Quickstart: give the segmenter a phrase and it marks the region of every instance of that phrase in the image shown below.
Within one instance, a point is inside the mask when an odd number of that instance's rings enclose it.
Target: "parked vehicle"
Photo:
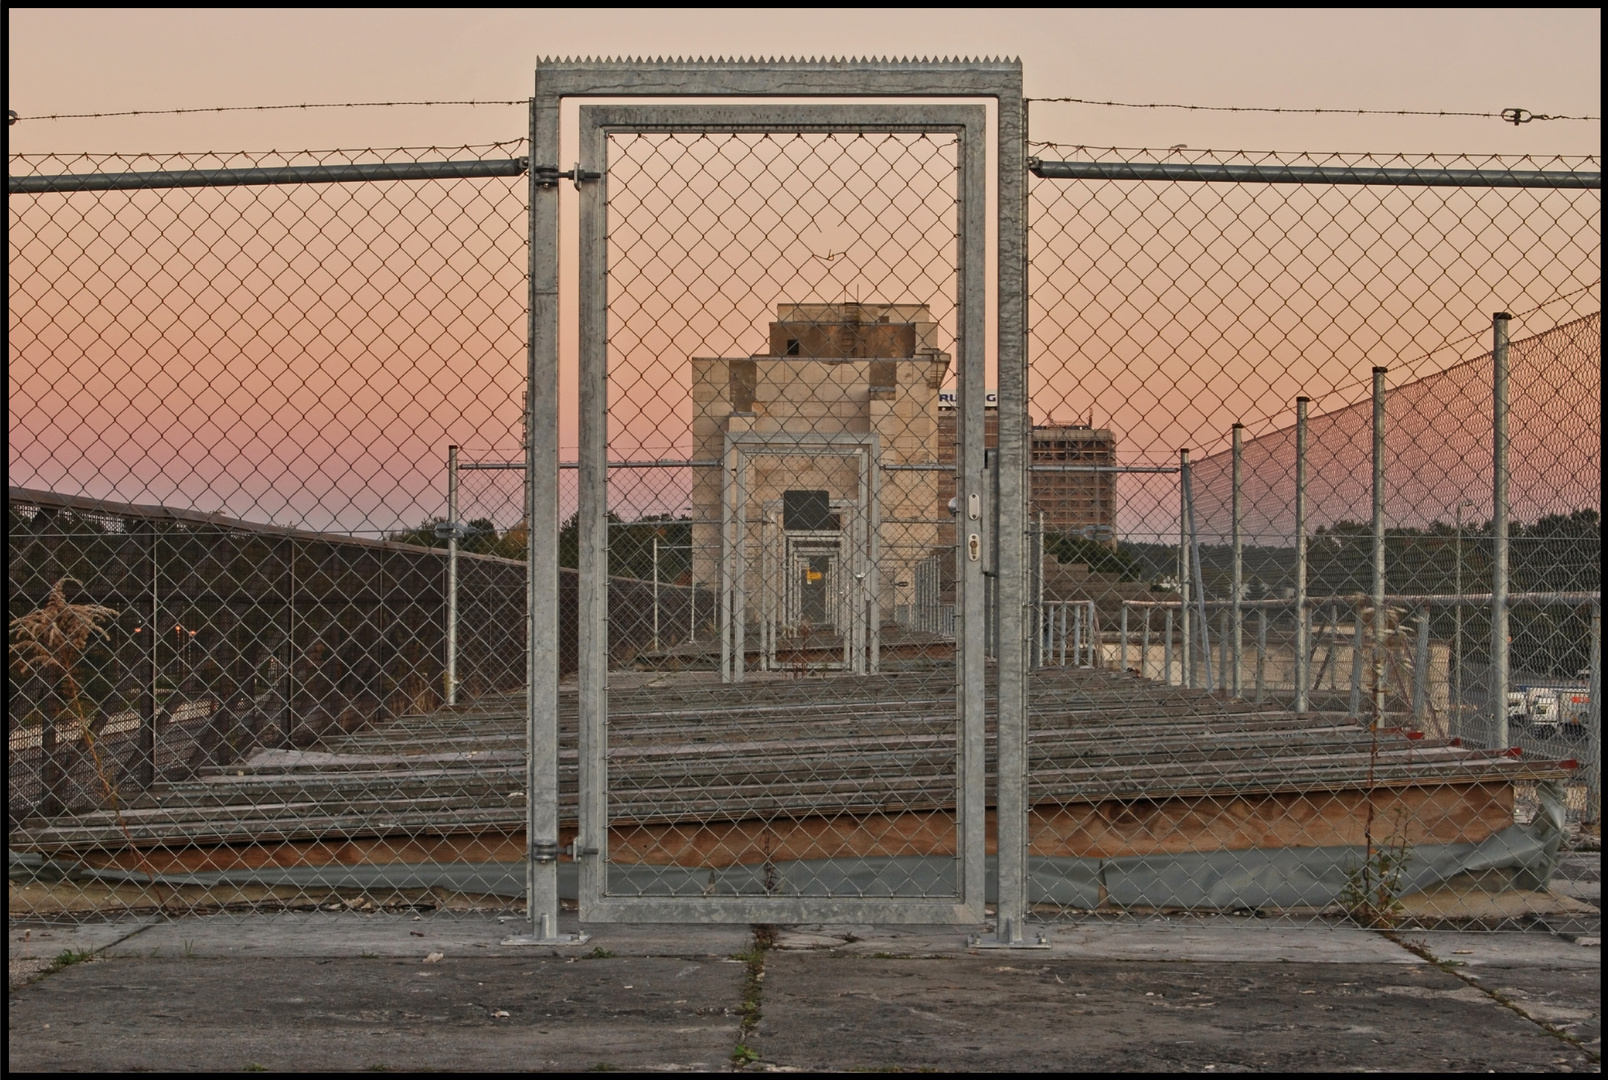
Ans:
[[[1537,736],[1579,736],[1584,734],[1590,705],[1589,687],[1583,686],[1531,686],[1520,686],[1508,694],[1508,712],[1510,723],[1516,722],[1525,725]]]

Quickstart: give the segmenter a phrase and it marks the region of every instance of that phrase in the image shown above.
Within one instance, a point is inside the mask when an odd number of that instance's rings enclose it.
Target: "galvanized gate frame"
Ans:
[[[962,368],[957,501],[964,514],[956,541],[984,525],[965,511],[985,501],[982,434],[986,226],[985,115],[980,106],[894,105],[586,107],[583,111],[580,161],[568,175],[559,172],[560,100],[569,97],[765,97],[994,98],[997,103],[997,387],[1000,401],[999,570],[1002,651],[999,666],[999,939],[1020,941],[1026,882],[1024,575],[1026,394],[1023,104],[1020,61],[888,62],[851,60],[794,62],[557,62],[538,65],[531,114],[530,272],[527,473],[531,544],[528,583],[528,934],[509,938],[512,944],[575,944],[586,936],[558,933],[558,417],[558,179],[596,180],[607,130],[948,130],[961,132],[963,258],[958,333]],[[595,659],[607,630],[607,584],[603,494],[605,475],[602,237],[585,223],[600,221],[603,197],[598,184],[582,187],[582,276],[598,282],[581,303],[580,588],[581,832],[572,850],[582,858],[582,921],[900,921],[979,923],[984,915],[983,561],[963,560],[959,693],[962,730],[959,821],[960,889],[952,901],[781,898],[604,898],[603,851],[605,792],[600,786],[607,670]]]

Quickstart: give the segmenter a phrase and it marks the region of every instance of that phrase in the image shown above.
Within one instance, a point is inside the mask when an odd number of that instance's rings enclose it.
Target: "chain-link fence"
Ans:
[[[1579,914],[1580,904],[1548,890],[1566,833],[1600,820],[1593,690],[1600,581],[1600,189],[1497,187],[1490,174],[1594,171],[1596,162],[1110,151],[1046,145],[1031,190],[1031,386],[1036,534],[1042,553],[1042,671],[1033,696],[1032,897],[1042,912],[1212,910],[1304,917],[1343,914],[1377,926],[1445,920],[1496,926]],[[1493,333],[1507,336],[1505,492],[1493,493]],[[1063,610],[1083,602],[1100,610],[1100,654],[1067,664]],[[1492,497],[1505,498],[1510,534],[1505,558],[1494,550]],[[1507,674],[1493,642],[1492,610],[1507,613]]]
[[[457,556],[457,620],[447,618],[447,444],[521,445],[525,374],[527,237],[523,143],[414,151],[11,158],[8,569],[11,666],[7,779],[11,915],[332,903],[514,905],[523,889],[523,721],[517,699],[525,684],[525,542],[520,501],[498,500]],[[456,630],[457,708],[447,708],[447,636]]]
[[[1600,821],[1600,180],[1596,162],[1098,151],[1038,145],[1026,196],[1027,393],[991,337],[980,107],[777,106],[770,109],[583,106],[577,167],[531,166],[525,144],[344,154],[11,158],[8,834],[12,916],[320,904],[515,908],[556,861],[558,891],[592,918],[972,918],[986,868],[1016,874],[1006,807],[1026,806],[1025,876],[997,887],[1039,916],[1252,911],[1293,920],[1503,926],[1580,914],[1555,881],[1561,844]],[[551,282],[578,301],[576,325],[544,361],[544,307]],[[1026,762],[1006,768],[1015,697],[1026,679]],[[540,208],[562,178],[564,273]],[[1021,299],[1001,243],[999,311]],[[1021,938],[1024,913],[1000,908],[1000,936]]]

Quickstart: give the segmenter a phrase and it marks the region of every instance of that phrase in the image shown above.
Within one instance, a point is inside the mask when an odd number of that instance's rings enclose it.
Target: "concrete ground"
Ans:
[[[8,1063],[11,1070],[270,1070],[735,1069],[928,1070],[1600,1070],[1600,936],[1577,932],[1381,934],[1362,930],[1270,927],[1227,918],[1053,924],[1048,949],[1005,951],[972,948],[956,928],[791,927],[756,937],[748,927],[592,927],[593,940],[569,950],[501,946],[516,924],[489,915],[316,912],[115,921],[85,926],[12,923]]]

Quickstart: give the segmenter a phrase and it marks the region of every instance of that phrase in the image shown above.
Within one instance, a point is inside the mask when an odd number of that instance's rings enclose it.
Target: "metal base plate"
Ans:
[[[502,946],[545,946],[562,947],[582,945],[591,940],[591,935],[583,931],[573,934],[561,934],[550,937],[541,937],[534,934],[518,934],[509,936],[501,941]]]
[[[972,949],[989,950],[1050,950],[1052,945],[1044,934],[1040,933],[1035,940],[1024,940],[1016,942],[1001,941],[996,937],[987,937],[980,935],[970,935],[967,940],[967,947]]]

